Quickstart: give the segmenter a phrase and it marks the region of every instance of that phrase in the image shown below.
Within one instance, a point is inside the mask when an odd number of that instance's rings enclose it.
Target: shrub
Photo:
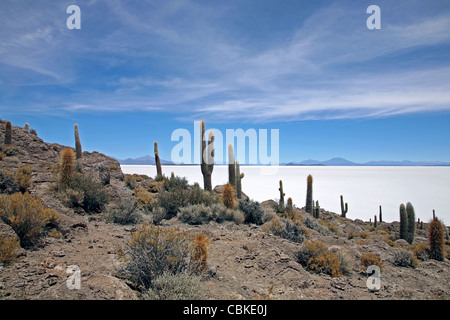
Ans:
[[[397,249],[394,253],[394,257],[392,262],[395,266],[404,267],[410,267],[414,268],[418,265],[418,261],[417,259],[412,252],[402,249]]]
[[[166,218],[167,214],[167,213],[164,208],[160,207],[156,207],[152,208],[151,214],[150,212],[151,222],[156,225],[160,224],[162,220]]]
[[[5,170],[4,170],[0,172],[0,193],[14,194],[15,193],[20,191],[20,187],[17,183],[15,178],[13,174]]]
[[[127,260],[121,272],[134,283],[147,289],[152,286],[152,281],[166,272],[173,274],[185,272],[189,266],[189,260],[191,251],[188,239],[185,233],[176,228],[165,228],[145,223],[137,227],[137,231],[132,233],[132,238],[128,243],[125,252]]]
[[[267,232],[291,241],[299,243],[303,243],[309,236],[308,230],[302,225],[300,221],[293,222],[289,219],[285,218],[276,218],[268,222],[263,226],[263,231]]]
[[[63,190],[63,193],[74,192],[80,201],[78,204],[81,207],[87,212],[100,212],[108,201],[108,197],[103,185],[100,183],[93,180],[91,176],[78,173],[72,178],[72,181],[68,187],[74,191],[67,190]]]
[[[265,222],[263,218],[264,214],[264,211],[261,206],[259,202],[248,199],[244,199],[246,200],[240,200],[239,203],[239,209],[244,213],[245,219],[245,223],[261,225]]]
[[[420,261],[425,261],[429,259],[429,252],[428,247],[426,243],[419,243],[413,248],[413,252],[417,259],[422,260]]]
[[[23,151],[19,150],[19,148],[13,145],[3,145],[2,150],[3,153],[8,157],[10,157],[23,153]]]
[[[108,219],[114,223],[124,225],[133,224],[137,223],[141,221],[141,216],[139,212],[138,207],[135,201],[130,200],[126,201],[123,201],[117,205],[112,205],[107,208],[107,215]]]
[[[192,260],[194,265],[193,269],[198,273],[207,270],[207,264],[208,250],[210,243],[210,238],[205,234],[196,234],[192,240],[192,244],[191,248],[192,252]]]
[[[371,253],[365,253],[361,255],[360,260],[363,271],[366,272],[367,268],[372,265],[376,265],[377,266],[382,270],[383,266],[381,259],[378,255]]]
[[[164,177],[163,182],[163,187],[164,187],[166,191],[185,189],[189,187],[189,183],[185,177],[181,177],[173,175],[169,178]]]
[[[153,280],[152,285],[143,296],[144,299],[151,300],[198,300],[203,299],[203,296],[201,286],[201,280],[199,276],[192,275],[185,273],[172,274],[167,271]]]
[[[0,236],[0,261],[1,263],[6,265],[11,263],[15,261],[17,254],[17,249],[19,248],[20,242],[16,237],[4,236]]]
[[[297,259],[300,264],[308,270],[313,271],[317,273],[323,273],[336,277],[342,276],[341,268],[339,258],[337,254],[332,252],[328,250],[327,246],[323,242],[317,241],[305,241],[300,249],[297,254]]]
[[[210,192],[202,189],[197,184],[191,187],[184,189],[175,189],[168,191],[164,191],[160,192],[154,201],[153,204],[154,207],[161,207],[166,210],[167,216],[167,220],[177,215],[180,209],[180,208],[198,204],[203,204],[207,206],[211,206],[213,204],[218,202],[217,197]]]
[[[237,210],[230,209],[226,207],[222,203],[218,203],[207,206],[203,204],[189,205],[189,206],[180,208],[177,218],[184,223],[187,223],[193,225],[204,224],[213,221],[220,223],[224,221],[233,221],[237,224],[243,223],[244,219],[244,214]]]
[[[10,195],[4,195],[0,196],[0,215],[3,221],[11,226],[20,239],[21,246],[30,246],[35,244],[37,240],[48,228],[56,226],[60,219],[57,213],[51,209],[47,209],[39,198],[35,198],[27,192],[23,194],[17,193]]]
[[[222,194],[222,201],[225,206],[230,209],[232,209],[236,208],[237,204],[237,202],[235,192],[232,185],[230,184],[226,184],[223,189]]]
[[[111,174],[110,170],[107,166],[102,163],[101,163],[97,165],[97,170],[99,171],[99,175],[100,181],[103,185],[107,185],[110,184]]]
[[[353,267],[354,261],[353,263],[353,259],[350,256],[346,251],[338,251],[337,254],[339,259],[340,265],[340,269],[343,275],[349,275]]]
[[[370,239],[370,235],[367,233],[363,231],[359,232],[360,233],[355,233],[352,231],[351,230],[348,236],[348,239],[351,239],[359,237],[359,238],[364,239]]]
[[[330,230],[326,227],[317,222],[317,220],[312,218],[307,217],[307,218],[304,219],[304,223],[307,227],[316,231],[323,235],[331,235],[331,234]]]
[[[18,185],[21,192],[26,192],[29,187],[30,187],[32,183],[31,178],[32,171],[31,170],[31,166],[28,164],[17,169],[16,176],[16,181]]]
[[[146,190],[146,189],[142,187],[138,187],[134,189],[134,195],[136,199],[136,203],[139,208],[142,208],[150,210],[152,209],[153,195],[153,194]]]
[[[0,161],[3,161],[5,159],[6,155],[5,153],[1,151],[0,154]]]
[[[442,261],[444,260],[444,252],[445,244],[444,240],[445,234],[445,225],[437,218],[435,218],[429,223],[428,228],[429,254],[429,258],[437,260]]]

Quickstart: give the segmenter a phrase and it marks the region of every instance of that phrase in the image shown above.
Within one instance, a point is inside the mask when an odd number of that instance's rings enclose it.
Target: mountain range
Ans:
[[[346,159],[337,157],[324,161],[310,159],[299,162],[282,163],[279,165],[288,166],[450,166],[450,162],[432,161],[408,161],[410,160],[396,161],[383,160],[377,161],[371,161],[362,163],[358,163],[350,161]],[[123,165],[155,165],[155,157],[147,155],[138,158],[116,159]],[[166,165],[176,165],[172,161],[161,159],[161,164]]]

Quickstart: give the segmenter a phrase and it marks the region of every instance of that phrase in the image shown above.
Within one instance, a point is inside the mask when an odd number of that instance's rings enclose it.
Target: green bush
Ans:
[[[144,300],[200,300],[204,298],[202,293],[201,282],[201,277],[185,273],[174,274],[166,272],[155,278],[151,286],[143,296]]]
[[[108,206],[106,210],[107,216],[111,222],[123,225],[135,224],[141,222],[142,218],[139,210],[135,201],[129,199],[119,203],[118,205],[116,204]]]
[[[190,243],[186,233],[176,228],[166,228],[145,223],[137,227],[137,231],[132,233],[132,238],[127,244],[124,255],[125,263],[120,272],[131,281],[137,285],[143,287],[148,290],[152,286],[152,282],[157,278],[165,273],[175,274],[185,272],[189,270],[190,256],[191,254]]]
[[[301,243],[306,240],[309,236],[309,232],[303,225],[300,221],[293,221],[289,219],[285,218],[275,218],[263,225],[263,229],[264,231],[294,242]]]
[[[261,206],[259,202],[248,199],[244,199],[239,201],[239,211],[240,209],[243,213],[244,211],[245,220],[244,222],[248,224],[254,224],[261,225],[265,222],[263,218],[264,216],[264,211]]]
[[[180,208],[180,211],[177,217],[181,222],[193,225],[204,224],[213,221],[220,223],[224,221],[233,221],[237,224],[241,224],[244,220],[244,216],[242,212],[237,210],[227,208],[222,203],[218,203],[207,206],[203,204],[192,205],[185,207]]]

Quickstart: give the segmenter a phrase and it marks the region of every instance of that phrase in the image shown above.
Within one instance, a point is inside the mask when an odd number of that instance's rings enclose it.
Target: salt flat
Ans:
[[[305,206],[306,192],[306,179],[308,174],[313,175],[313,198],[319,201],[321,207],[336,213],[340,213],[340,195],[344,195],[344,200],[349,206],[347,217],[354,219],[368,220],[378,213],[379,204],[383,209],[383,220],[388,221],[399,221],[399,205],[409,201],[414,205],[416,216],[426,222],[432,217],[432,210],[436,209],[436,215],[448,225],[450,221],[450,167],[389,167],[351,166],[283,166],[275,167],[253,166],[241,166],[241,172],[245,172],[245,177],[242,181],[243,191],[251,198],[258,201],[279,198],[279,180],[282,179],[286,198],[291,197],[296,206],[301,207]],[[190,183],[198,182],[202,186],[203,180],[199,166],[163,166],[163,171],[168,177],[172,171],[178,176],[186,177]],[[133,173],[144,174],[154,177],[157,169],[152,165],[121,165],[123,173]],[[213,186],[226,183],[228,179],[228,166],[215,166],[212,177]]]

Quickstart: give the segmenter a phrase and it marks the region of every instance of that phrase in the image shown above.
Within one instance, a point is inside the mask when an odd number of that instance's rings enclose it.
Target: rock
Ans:
[[[394,242],[402,247],[406,247],[405,248],[409,247],[409,243],[405,240],[403,239],[399,239]]]
[[[331,282],[330,284],[332,287],[343,291],[346,287],[346,280],[342,279],[334,278]]]

